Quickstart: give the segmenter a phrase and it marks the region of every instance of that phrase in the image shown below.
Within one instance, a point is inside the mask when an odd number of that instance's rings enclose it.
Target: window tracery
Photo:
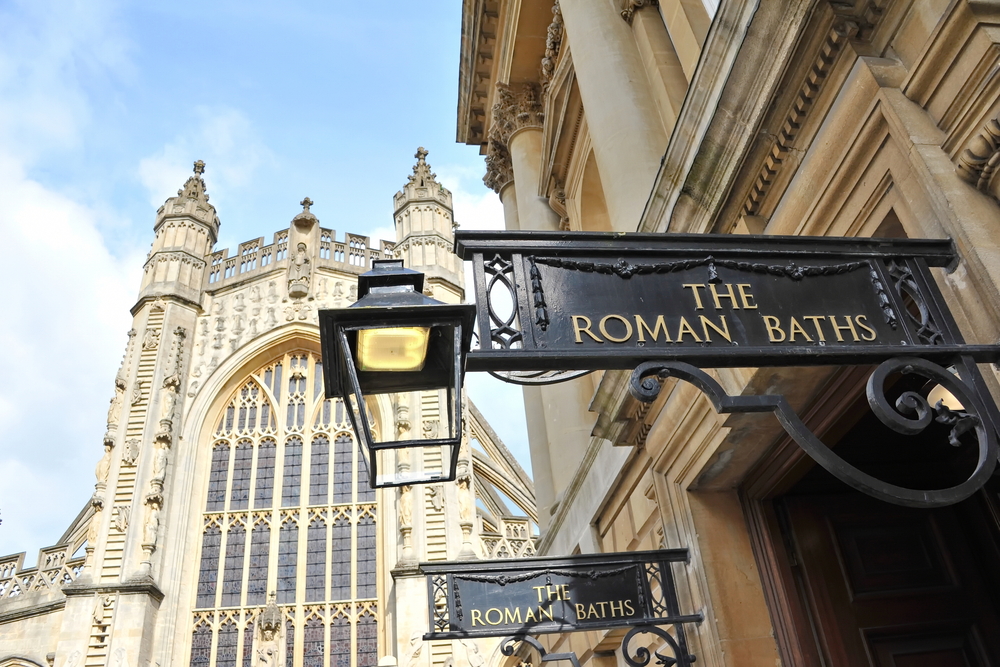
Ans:
[[[377,661],[376,498],[367,481],[367,466],[358,452],[343,403],[324,398],[319,358],[309,352],[296,351],[285,354],[244,380],[223,407],[209,439],[208,474],[192,628],[190,667],[251,667],[255,662],[255,618],[272,590],[285,618],[283,663],[287,666],[375,667]]]

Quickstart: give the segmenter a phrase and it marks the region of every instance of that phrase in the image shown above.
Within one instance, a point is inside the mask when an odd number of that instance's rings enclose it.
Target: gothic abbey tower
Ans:
[[[534,553],[535,506],[532,482],[469,401],[458,483],[375,490],[368,488],[366,462],[357,449],[342,402],[323,396],[317,317],[319,309],[345,307],[357,299],[357,278],[377,259],[395,256],[427,275],[426,290],[440,301],[464,300],[462,263],[452,253],[454,221],[451,193],[435,179],[421,147],[411,177],[394,198],[396,239],[373,244],[369,237],[322,228],[308,197],[287,226],[272,236],[242,242],[234,253],[214,248],[221,222],[206,190],[201,161],[183,187],[157,211],[154,234],[120,368],[115,375],[104,443],[97,443],[94,495],[57,545],[40,551],[37,567],[24,567],[24,553],[0,558],[0,666],[103,667],[278,667],[373,667],[380,661],[405,667],[482,666],[495,651],[495,640],[423,643],[418,636],[427,630],[426,588],[419,561],[526,556]],[[391,410],[376,411],[375,428],[435,433],[438,407],[433,396],[398,396]]]

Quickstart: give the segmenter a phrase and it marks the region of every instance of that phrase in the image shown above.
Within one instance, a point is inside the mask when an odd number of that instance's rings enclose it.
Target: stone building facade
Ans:
[[[496,647],[496,641],[422,643],[418,637],[427,629],[427,590],[418,562],[462,558],[516,558],[534,554],[537,531],[532,482],[471,402],[467,401],[458,483],[372,490],[342,402],[323,397],[317,310],[345,307],[357,299],[357,278],[378,258],[401,257],[407,266],[427,273],[426,293],[444,302],[464,299],[463,270],[452,251],[454,222],[451,193],[434,176],[420,148],[411,177],[393,199],[396,239],[375,244],[367,237],[349,233],[341,241],[313,215],[308,197],[285,230],[240,244],[234,253],[214,249],[220,222],[207,193],[200,160],[184,186],[160,208],[121,365],[115,374],[103,445],[97,447],[94,496],[56,546],[41,550],[36,568],[24,567],[24,553],[0,558],[0,666],[139,667],[178,665],[197,667],[369,667],[397,662],[405,667],[480,666]],[[375,430],[415,431],[434,438],[439,409],[436,394],[414,393],[372,406]]]
[[[463,6],[457,140],[479,147],[486,160],[486,184],[498,191],[510,230],[542,230],[936,238],[953,238],[961,259],[955,268],[934,274],[967,341],[988,344],[1000,341],[1000,198],[995,167],[1000,152],[999,4],[976,0],[784,0],[722,0],[711,15],[701,0],[465,0]],[[889,506],[849,490],[813,464],[770,416],[719,415],[700,390],[669,379],[653,405],[638,404],[627,392],[628,372],[600,372],[565,383],[524,389],[544,555],[687,547],[693,556],[678,581],[682,609],[706,615],[687,635],[698,665],[807,665],[1000,664],[1000,522],[1000,489],[995,479],[973,497],[945,510],[917,510]],[[853,460],[913,487],[940,488],[956,464],[940,451],[921,461],[869,422],[863,387],[870,369],[844,368],[713,370],[729,395],[784,393],[816,434]],[[623,664],[620,631],[547,636],[550,651],[575,651],[583,665]],[[999,397],[996,367],[982,366],[991,391]]]

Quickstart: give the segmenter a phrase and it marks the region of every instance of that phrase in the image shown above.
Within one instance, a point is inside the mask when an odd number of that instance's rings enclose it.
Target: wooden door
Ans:
[[[809,631],[828,667],[977,667],[1000,666],[1000,622],[995,578],[1000,566],[994,550],[986,547],[977,537],[989,529],[986,503],[973,498],[959,506],[934,510],[920,510],[894,506],[851,492],[828,495],[788,495],[775,501],[774,510],[780,514],[785,545],[793,554],[796,585],[809,615]]]

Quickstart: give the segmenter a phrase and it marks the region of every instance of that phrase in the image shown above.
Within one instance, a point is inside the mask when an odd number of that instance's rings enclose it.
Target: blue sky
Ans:
[[[425,146],[439,179],[455,193],[456,220],[466,229],[503,227],[499,199],[482,185],[483,161],[476,148],[454,143],[461,0],[428,3],[266,2],[120,2],[105,0],[0,0],[0,199],[0,226],[7,284],[0,329],[0,555],[24,550],[33,564],[38,548],[53,544],[91,495],[107,404],[122,353],[157,207],[181,186],[196,158],[207,162],[206,183],[222,222],[218,249],[285,228],[307,194],[324,227],[388,238],[392,236],[392,197],[409,175],[417,146]],[[470,377],[471,396],[524,466],[529,468],[520,389],[477,374]]]

